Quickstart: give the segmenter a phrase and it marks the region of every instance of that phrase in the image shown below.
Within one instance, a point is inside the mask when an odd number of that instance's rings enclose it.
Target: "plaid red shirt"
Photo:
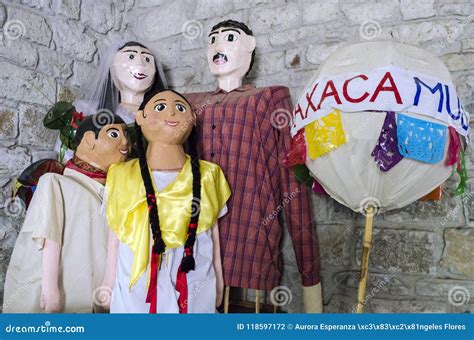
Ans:
[[[288,123],[279,129],[272,122],[273,115],[285,115],[289,120],[292,107],[288,88],[280,86],[257,88],[247,85],[228,93],[219,89],[213,92],[186,94],[198,117],[199,147],[201,158],[219,164],[223,170],[231,188],[232,195],[228,203],[229,212],[219,220],[220,241],[225,285],[264,290],[270,290],[279,285],[281,274],[281,257],[280,242],[282,234],[282,227],[278,220],[278,213],[284,210],[303,284],[309,286],[319,283],[319,256],[315,233],[315,227],[312,222],[309,190],[298,182],[293,174],[281,164],[291,139]]]

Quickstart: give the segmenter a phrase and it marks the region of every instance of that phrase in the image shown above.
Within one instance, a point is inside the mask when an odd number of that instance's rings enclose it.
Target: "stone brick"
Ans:
[[[385,229],[375,228],[373,232],[373,244],[369,260],[369,270],[382,270],[387,272],[402,273],[433,273],[435,264],[434,259],[434,249],[435,245],[434,234],[430,232],[405,230]],[[360,260],[362,252],[362,247],[363,229],[358,230],[360,236],[356,248],[356,255],[357,265],[360,266]]]
[[[440,263],[441,267],[453,274],[469,277],[474,277],[474,263],[472,260],[474,252],[474,229],[449,228],[445,230],[444,237],[445,245]]]
[[[338,5],[334,3],[329,3],[323,2],[325,3],[312,3],[307,5],[303,5],[302,11],[303,15],[303,21],[305,24],[330,22],[339,18],[339,13],[340,13]]]
[[[352,226],[344,225],[323,225],[319,224],[317,228],[318,243],[320,250],[321,263],[323,268],[335,266],[350,266],[353,252],[351,251],[355,238],[354,229]]]
[[[37,50],[33,47],[31,43],[20,39],[16,39],[14,40],[8,40],[4,41],[4,44],[0,44],[0,56],[5,58],[21,66],[29,68],[33,68],[36,66],[38,59],[38,54]]]
[[[75,61],[73,65],[73,75],[70,79],[70,80],[69,84],[76,87],[83,87],[90,83],[91,79],[94,73],[95,69],[91,64]]]
[[[79,19],[81,8],[81,0],[54,0],[53,7],[56,13],[72,19]]]
[[[350,296],[335,294],[331,298],[328,304],[324,306],[324,313],[354,313],[354,309],[357,303],[357,299],[355,295],[351,297]]]
[[[16,138],[18,131],[18,116],[16,110],[4,107],[0,107],[0,140]]]
[[[434,0],[421,0],[415,1],[405,0],[401,0],[400,7],[403,19],[407,20],[431,17],[435,15],[434,6]]]
[[[37,106],[20,105],[19,109],[20,119],[20,141],[22,145],[29,145],[42,148],[48,148],[51,150],[57,137],[57,131],[48,129],[43,126],[43,120],[47,113],[46,109],[41,108]]]
[[[420,280],[416,283],[416,294],[423,296],[436,297],[442,297],[454,299],[455,298],[456,290],[458,290],[459,294],[463,294],[467,296],[474,296],[474,281],[468,281],[445,279],[430,279],[426,279]]]
[[[0,178],[12,178],[19,175],[26,167],[30,165],[31,158],[28,154],[28,150],[24,147],[11,147],[9,148],[0,148]]]
[[[410,300],[396,300],[376,299],[372,299],[368,301],[369,306],[365,312],[374,313],[442,313],[446,313],[449,311],[449,307],[448,303],[441,303],[434,301]]]
[[[474,68],[474,53],[467,53],[465,54],[454,54],[443,56],[442,59],[450,71],[459,71],[468,70]]]
[[[46,105],[50,105],[55,100],[56,85],[55,80],[52,78],[42,74],[24,69],[5,62],[0,61],[0,95],[9,99],[22,102],[34,103]]]
[[[92,0],[82,0],[81,21],[87,26],[100,33],[105,34],[114,28],[118,29],[121,21],[121,15],[118,8],[123,1],[104,0],[100,1]]]
[[[72,75],[72,70],[73,58],[69,57],[47,48],[38,48],[39,56],[39,60],[37,70],[41,72],[52,76],[56,78],[67,79]]]
[[[284,0],[233,0],[233,2],[235,9],[241,9],[254,8],[258,6],[270,5],[273,6],[282,5],[286,3],[286,1]]]
[[[60,19],[61,18],[56,18],[53,25],[54,39],[59,51],[74,58],[74,59],[88,62],[92,61],[93,57],[97,50],[95,46],[95,38],[86,32],[85,31],[85,27],[77,21]]]
[[[257,54],[256,60],[250,72],[249,77],[261,76],[266,75],[274,74],[283,70],[284,68],[284,52],[282,51],[280,52],[269,53],[263,54]]]
[[[370,2],[365,3],[359,2],[342,2],[340,5],[342,10],[349,21],[353,24],[361,24],[369,20],[373,20],[382,23],[389,21],[394,21],[400,18],[400,7],[398,1],[385,0],[376,3]]]
[[[410,287],[399,279],[394,275],[389,273],[385,274],[381,274],[371,273],[369,270],[367,289],[367,294],[371,294],[375,296],[382,293],[397,296],[405,296],[409,294]],[[360,273],[359,271],[350,271],[346,272],[337,273],[334,277],[335,284],[355,290],[358,290]]]
[[[450,15],[462,15],[466,16],[470,14],[471,12],[471,6],[470,6],[468,1],[464,2],[463,1],[451,3],[452,2],[447,2],[441,1],[443,2],[438,2],[438,11],[439,15],[445,16]]]
[[[44,18],[38,15],[17,8],[10,7],[8,10],[8,20],[18,20],[21,25],[22,25],[21,29],[23,32],[23,37],[28,40],[44,45],[48,46],[51,39],[52,33],[50,28],[48,24]]]
[[[286,6],[277,7],[270,9],[263,7],[258,7],[250,13],[249,21],[249,25],[255,34],[267,34],[270,32],[274,33],[276,32],[284,31],[290,28],[297,27],[301,21],[301,10],[294,4],[289,4]]]
[[[192,14],[192,19],[198,20],[208,18],[214,18],[217,16],[221,16],[226,14],[232,11],[233,7],[232,1],[222,0],[199,0],[194,2],[196,7]]]
[[[456,41],[463,34],[464,30],[463,24],[461,22],[454,20],[447,20],[445,21],[424,21],[412,24],[407,24],[399,26],[393,32],[393,37],[403,43],[414,45],[432,40],[443,40]]]
[[[184,2],[177,1],[175,2],[167,2],[158,7],[147,8],[146,11],[141,10],[135,12],[130,22],[133,32],[141,39],[145,41],[153,42],[164,38],[173,36],[182,33],[182,28],[185,22],[189,20],[186,15],[186,8]],[[157,18],[159,18],[160,24],[157,26]]]

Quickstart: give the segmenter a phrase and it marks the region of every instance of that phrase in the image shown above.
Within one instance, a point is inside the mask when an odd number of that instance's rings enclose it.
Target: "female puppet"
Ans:
[[[111,232],[109,236],[109,255],[104,286],[113,287],[110,312],[128,313],[213,313],[222,300],[223,285],[217,219],[226,213],[226,202],[230,196],[230,189],[220,167],[213,163],[198,160],[193,130],[195,117],[188,102],[180,94],[166,89],[146,98],[137,113],[136,120],[137,149],[139,158],[111,167],[107,180],[106,213]],[[185,153],[183,144],[189,136],[190,156]],[[146,153],[142,141],[142,133],[148,143]]]
[[[25,220],[16,242],[6,276],[3,305],[3,313],[38,313],[42,312],[89,313],[100,310],[100,288],[105,272],[108,230],[105,219],[100,212],[102,197],[107,170],[111,164],[124,161],[129,151],[129,146],[125,131],[125,124],[121,118],[113,115],[110,120],[100,122],[93,116],[86,118],[79,127],[76,136],[78,147],[73,157],[66,165],[63,173],[46,173],[40,179],[27,212]]]
[[[119,41],[112,45],[101,54],[101,62],[90,84],[84,86],[87,90],[74,102],[74,106],[68,103],[62,102],[56,103],[49,112],[51,117],[45,119],[45,127],[59,129],[55,126],[58,119],[65,119],[68,123],[80,119],[82,115],[90,115],[98,113],[104,116],[114,113],[121,117],[129,127],[129,134],[134,145],[133,125],[136,112],[147,92],[152,93],[165,87],[165,79],[160,65],[151,51],[145,45],[132,41],[127,42]],[[66,130],[65,137],[62,132],[60,138],[56,144],[56,148],[60,153],[60,159],[69,159],[74,145],[69,145],[67,136],[70,129],[74,130],[73,126]]]

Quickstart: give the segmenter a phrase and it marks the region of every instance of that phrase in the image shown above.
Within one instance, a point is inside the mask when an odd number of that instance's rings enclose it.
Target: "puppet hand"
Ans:
[[[43,289],[41,296],[40,306],[44,311],[46,313],[58,313],[61,309],[60,292],[58,287],[53,287],[55,288]]]
[[[313,286],[305,287],[303,285],[303,305],[304,313],[322,313],[322,304],[321,283]]]

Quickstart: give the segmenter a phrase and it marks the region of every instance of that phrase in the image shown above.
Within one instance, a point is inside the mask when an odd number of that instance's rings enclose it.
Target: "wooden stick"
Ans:
[[[361,260],[361,266],[359,283],[358,292],[358,302],[356,312],[359,313],[363,313],[365,301],[368,276],[369,257],[372,244],[372,233],[373,227],[374,207],[368,207],[366,213],[367,213],[364,233],[363,246],[363,250]]]
[[[248,290],[249,289],[245,288],[243,290],[243,300],[247,302],[248,300]]]
[[[259,290],[256,290],[255,293],[255,313],[260,313],[260,305]]]
[[[227,314],[228,314],[229,310],[229,304],[230,290],[230,286],[225,286],[224,297],[224,313]]]

